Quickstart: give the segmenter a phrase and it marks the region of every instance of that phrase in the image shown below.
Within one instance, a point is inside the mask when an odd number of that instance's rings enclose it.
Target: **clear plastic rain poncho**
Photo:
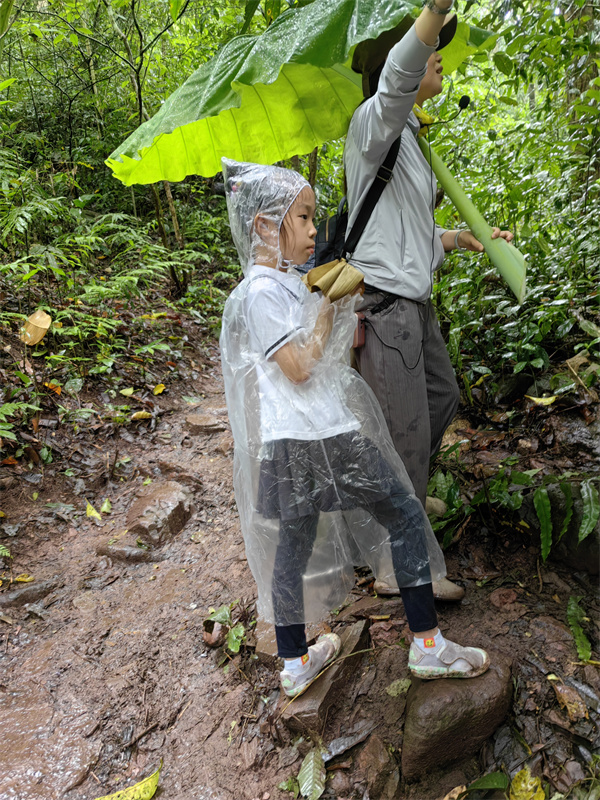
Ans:
[[[369,565],[377,578],[395,586],[418,586],[445,575],[443,556],[404,467],[393,446],[374,394],[348,361],[354,332],[356,297],[346,297],[332,304],[318,293],[309,292],[297,271],[283,257],[289,251],[281,224],[287,212],[296,213],[296,203],[312,191],[300,174],[280,168],[222,160],[231,230],[245,276],[226,302],[220,343],[228,411],[234,438],[234,487],[249,564],[258,587],[258,616],[279,626],[320,620],[341,604],[355,582],[354,565]],[[324,348],[315,355],[314,342],[325,305],[334,321]],[[282,367],[291,356],[303,362],[305,372],[293,382]]]

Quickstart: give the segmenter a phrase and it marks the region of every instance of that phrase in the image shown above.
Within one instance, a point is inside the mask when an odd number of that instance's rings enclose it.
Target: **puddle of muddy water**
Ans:
[[[101,743],[87,741],[79,732],[90,720],[65,717],[56,712],[50,695],[26,685],[21,688],[0,695],[0,797],[4,800],[55,800],[85,779],[99,757]]]

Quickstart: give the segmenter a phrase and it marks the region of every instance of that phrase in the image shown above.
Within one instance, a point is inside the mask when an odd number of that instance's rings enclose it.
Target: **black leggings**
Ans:
[[[365,507],[378,522],[388,529],[394,571],[404,604],[410,630],[416,632],[433,629],[437,624],[424,528],[425,515],[419,502],[412,496],[400,492],[376,501],[358,498],[357,506]],[[316,537],[319,514],[280,521],[280,535],[275,560],[272,587],[272,598],[279,657],[292,658],[304,655],[308,651],[304,624],[277,624],[292,616],[301,617],[303,612],[303,579]],[[402,586],[419,580],[419,586]]]
[[[434,605],[434,599],[431,582],[414,587],[405,587],[400,589],[410,629],[415,632],[430,630],[437,627],[437,616]],[[289,659],[299,657],[307,653],[308,649],[304,623],[285,626],[275,626],[276,637],[279,657]]]

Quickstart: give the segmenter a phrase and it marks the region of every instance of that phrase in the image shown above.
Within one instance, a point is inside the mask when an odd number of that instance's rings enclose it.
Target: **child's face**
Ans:
[[[288,211],[282,223],[280,233],[280,240],[281,252],[284,260],[297,265],[302,265],[307,261],[314,251],[314,242],[317,231],[314,224],[315,204],[315,196],[313,190],[309,187],[305,187],[299,194]]]

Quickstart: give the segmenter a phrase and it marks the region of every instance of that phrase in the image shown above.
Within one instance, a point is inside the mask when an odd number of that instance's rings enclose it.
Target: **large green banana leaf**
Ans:
[[[362,99],[360,77],[349,68],[349,60],[355,45],[397,25],[407,14],[415,15],[421,7],[419,0],[316,0],[311,4],[285,12],[260,36],[248,35],[236,37],[226,44],[217,55],[194,72],[166,101],[156,115],[137,129],[105,162],[125,185],[152,183],[161,180],[180,181],[190,174],[212,176],[221,170],[221,157],[264,163],[270,163],[309,152],[317,145],[345,134],[353,111]],[[451,72],[469,55],[494,44],[495,36],[460,22],[454,39],[443,51],[445,73]]]

